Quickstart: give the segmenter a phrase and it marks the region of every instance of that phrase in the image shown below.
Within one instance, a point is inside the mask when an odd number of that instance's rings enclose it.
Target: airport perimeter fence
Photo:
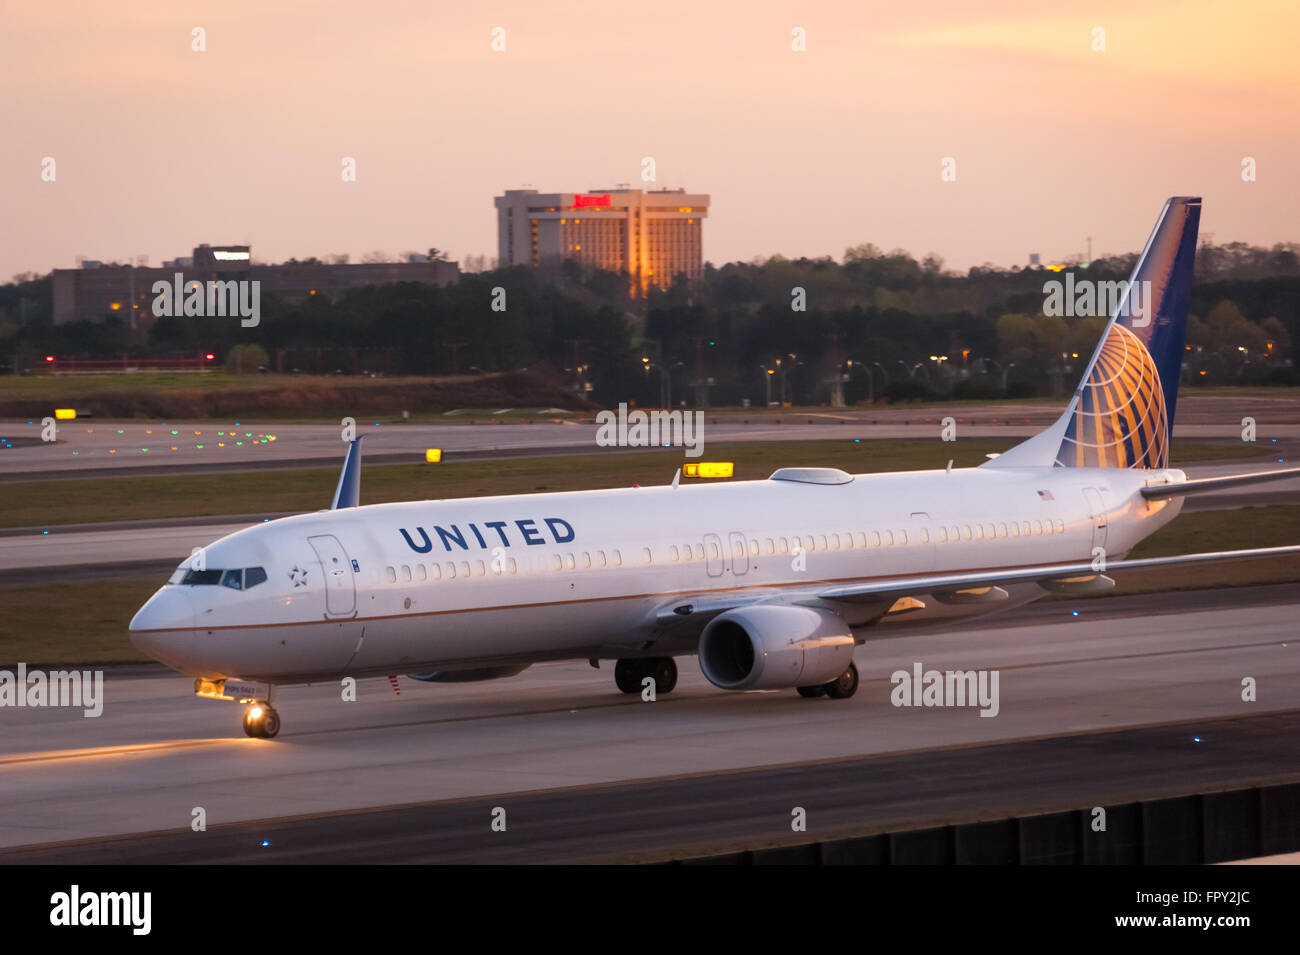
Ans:
[[[674,860],[670,864],[794,865],[1039,864],[1126,864],[1201,865],[1300,851],[1300,782],[1211,793],[1202,793],[1104,806],[1106,831],[1094,831],[1094,809],[1090,808],[966,823]]]

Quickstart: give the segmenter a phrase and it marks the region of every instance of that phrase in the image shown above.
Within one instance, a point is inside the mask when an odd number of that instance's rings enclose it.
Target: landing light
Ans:
[[[259,719],[263,714],[263,709],[259,706],[250,708],[249,715],[252,719]]]
[[[438,448],[430,448],[426,450],[426,463],[438,463],[441,461],[442,453],[442,449]]]
[[[732,478],[734,471],[734,462],[699,462],[697,463],[688,463],[683,466],[683,477],[692,478]]]

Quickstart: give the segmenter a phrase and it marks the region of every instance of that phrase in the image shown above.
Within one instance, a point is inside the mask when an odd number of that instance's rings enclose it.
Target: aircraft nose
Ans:
[[[193,633],[194,615],[191,599],[184,589],[179,587],[164,587],[157,591],[135,614],[129,625],[130,640],[139,650],[154,659],[167,663],[168,651],[178,640],[190,637]]]

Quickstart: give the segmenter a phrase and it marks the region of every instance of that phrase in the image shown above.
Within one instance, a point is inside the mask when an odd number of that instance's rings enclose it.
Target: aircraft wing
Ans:
[[[903,578],[884,579],[823,589],[817,594],[821,599],[845,601],[872,600],[916,594],[963,590],[1009,583],[1036,582],[1051,590],[1051,585],[1119,570],[1188,565],[1207,562],[1258,558],[1300,553],[1300,545],[1213,552],[1165,557],[1110,561],[1096,568],[1091,561],[946,574],[915,575]]]
[[[1156,499],[1215,491],[1225,488],[1275,480],[1300,477],[1300,468],[1287,468],[1276,470],[1193,480],[1175,483],[1151,485],[1141,488],[1140,492],[1145,499]]]
[[[1018,567],[953,573],[923,574],[880,578],[836,586],[815,585],[793,588],[763,588],[724,594],[702,594],[697,597],[683,596],[662,607],[656,614],[657,622],[664,625],[689,621],[695,624],[734,608],[760,603],[798,603],[812,601],[859,603],[883,602],[914,595],[956,593],[1007,584],[1035,582],[1048,591],[1060,591],[1074,584],[1085,583],[1110,572],[1148,568],[1181,566],[1218,561],[1239,560],[1300,554],[1300,545],[1285,546],[1113,561],[1094,567],[1091,561]]]

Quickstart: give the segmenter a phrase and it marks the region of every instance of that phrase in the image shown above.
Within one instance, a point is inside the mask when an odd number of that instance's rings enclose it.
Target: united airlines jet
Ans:
[[[1176,518],[1186,494],[1300,474],[1300,468],[1196,481],[1168,465],[1201,203],[1197,198],[1168,199],[1120,301],[1062,417],[1050,428],[976,468],[857,475],[830,468],[782,468],[764,480],[693,486],[678,485],[359,506],[360,437],[350,445],[331,509],[256,525],[224,537],[184,562],[131,620],[131,638],[143,652],[195,678],[196,695],[245,703],[244,730],[253,737],[275,737],[281,720],[271,704],[273,686],[399,673],[438,683],[511,677],[539,660],[611,660],[619,691],[670,693],[677,680],[676,656],[696,653],[704,676],[721,690],[790,688],[807,697],[848,698],[858,686],[854,646],[916,626],[939,626],[1021,605],[1048,594],[1094,594],[1113,588],[1113,571],[1300,552],[1292,546],[1133,560],[1126,557],[1138,543]]]

